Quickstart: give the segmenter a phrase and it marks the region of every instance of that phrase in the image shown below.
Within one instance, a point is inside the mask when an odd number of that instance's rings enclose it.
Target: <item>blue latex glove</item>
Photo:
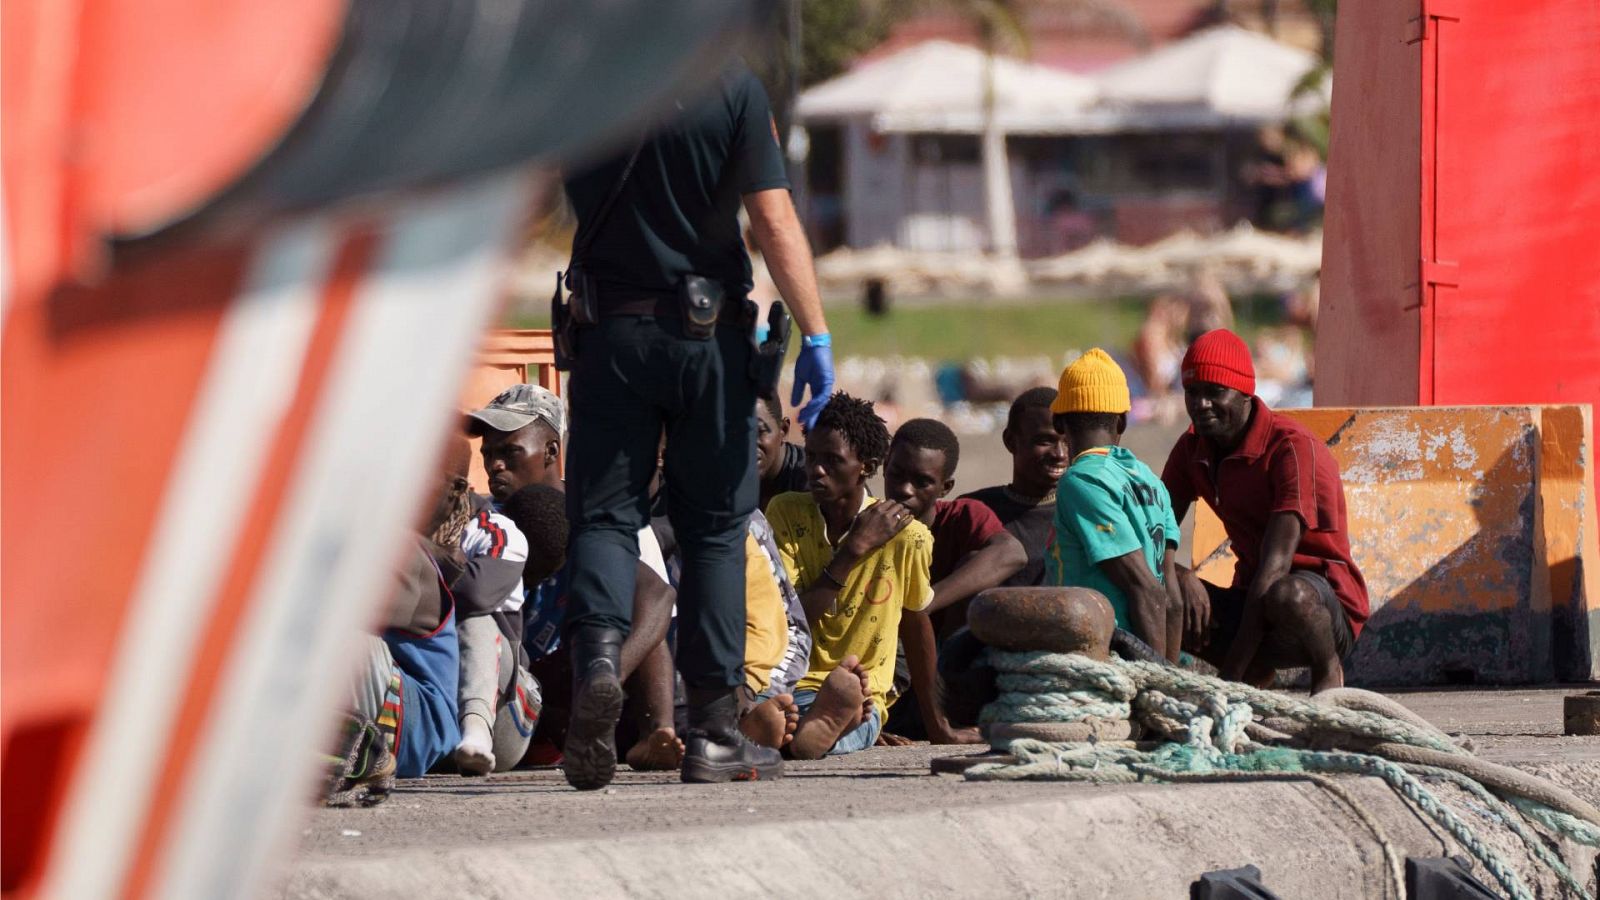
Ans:
[[[834,381],[833,361],[831,347],[831,337],[827,334],[804,336],[800,351],[795,363],[791,401],[791,406],[798,406],[803,398],[806,388],[810,387],[811,399],[799,412],[798,416],[803,429],[809,431],[831,397]]]

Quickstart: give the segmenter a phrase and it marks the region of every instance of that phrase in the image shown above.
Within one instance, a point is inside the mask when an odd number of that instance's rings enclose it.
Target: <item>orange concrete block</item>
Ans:
[[[1588,463],[1589,408],[1577,406],[1520,406],[1285,410],[1326,440],[1341,466],[1354,555],[1370,590],[1373,614],[1349,663],[1350,678],[1367,683],[1418,684],[1453,682],[1515,683],[1594,678],[1600,671],[1600,589],[1596,588],[1594,492]],[[1200,576],[1219,583],[1231,583],[1233,564],[1220,524],[1203,502],[1197,512],[1194,545]]]

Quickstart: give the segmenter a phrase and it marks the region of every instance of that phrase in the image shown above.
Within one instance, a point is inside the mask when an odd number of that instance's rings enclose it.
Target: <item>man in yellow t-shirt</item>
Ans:
[[[807,435],[805,451],[810,492],[782,494],[772,500],[767,511],[785,568],[797,589],[811,625],[813,644],[808,671],[793,691],[802,716],[789,752],[796,758],[814,758],[872,747],[886,717],[902,610],[923,610],[934,597],[929,573],[933,543],[931,533],[901,504],[868,497],[865,484],[886,457],[889,429],[870,403],[836,392]]]

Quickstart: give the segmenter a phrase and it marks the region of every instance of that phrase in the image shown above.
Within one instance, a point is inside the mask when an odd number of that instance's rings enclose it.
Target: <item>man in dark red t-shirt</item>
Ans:
[[[906,737],[925,737],[933,743],[974,743],[981,740],[975,729],[952,729],[938,699],[937,644],[964,623],[966,602],[983,590],[1000,585],[1027,564],[1027,552],[987,505],[973,499],[943,500],[953,488],[960,443],[945,424],[931,419],[914,419],[903,424],[892,439],[884,468],[885,498],[899,502],[931,530],[934,540],[930,572],[935,596],[926,609],[902,614],[899,635],[908,670],[910,688],[893,705],[885,731]]]
[[[1339,466],[1323,442],[1302,425],[1269,409],[1254,393],[1255,375],[1247,346],[1233,332],[1216,329],[1197,338],[1180,367],[1186,408],[1194,426],[1174,446],[1162,475],[1179,522],[1197,498],[1204,499],[1222,521],[1237,561],[1232,586],[1222,587],[1203,582],[1186,570],[1180,573],[1186,605],[1186,645],[1219,666],[1224,677],[1265,685],[1277,669],[1310,666],[1314,693],[1343,685],[1343,663],[1369,614],[1367,589],[1351,554]]]

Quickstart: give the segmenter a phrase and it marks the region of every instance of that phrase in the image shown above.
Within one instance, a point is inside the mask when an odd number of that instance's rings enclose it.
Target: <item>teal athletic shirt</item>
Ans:
[[[1166,545],[1179,543],[1179,531],[1165,487],[1153,471],[1128,450],[1115,446],[1089,449],[1075,458],[1059,482],[1053,531],[1046,549],[1046,585],[1090,588],[1107,596],[1114,611],[1118,628],[1131,629],[1128,598],[1102,571],[1100,563],[1140,549],[1158,581],[1163,582],[1162,558]]]

